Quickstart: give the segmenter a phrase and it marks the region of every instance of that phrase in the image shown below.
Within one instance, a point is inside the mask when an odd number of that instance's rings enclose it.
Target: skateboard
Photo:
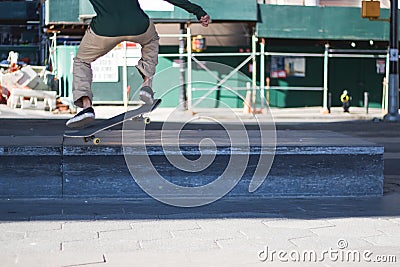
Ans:
[[[143,105],[136,109],[130,110],[103,121],[98,122],[81,129],[77,130],[66,131],[64,134],[65,137],[79,138],[83,138],[84,142],[88,142],[91,141],[95,144],[100,144],[101,139],[94,135],[102,131],[110,128],[131,119],[135,119],[142,120],[145,124],[149,124],[151,122],[149,117],[145,117],[144,114],[151,112],[158,107],[161,102],[161,99],[155,99],[153,105]]]

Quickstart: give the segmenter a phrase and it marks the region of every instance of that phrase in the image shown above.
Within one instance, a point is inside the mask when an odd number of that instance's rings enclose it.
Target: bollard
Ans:
[[[369,112],[369,94],[368,92],[364,92],[364,101],[365,113],[368,114]]]
[[[328,108],[328,113],[331,113],[332,97],[332,93],[328,93],[328,105],[327,110]]]

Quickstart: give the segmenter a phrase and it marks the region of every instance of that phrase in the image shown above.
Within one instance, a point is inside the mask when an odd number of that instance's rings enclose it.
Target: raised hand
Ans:
[[[206,15],[201,17],[199,21],[200,21],[202,26],[207,27],[208,27],[209,23],[211,22],[210,17],[208,14]]]

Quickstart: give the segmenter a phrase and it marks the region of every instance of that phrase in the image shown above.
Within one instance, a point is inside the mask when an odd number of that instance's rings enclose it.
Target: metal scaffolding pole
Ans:
[[[323,83],[323,106],[322,113],[326,114],[329,113],[328,104],[328,70],[329,48],[329,44],[325,44],[324,59],[324,69],[323,67],[324,72]]]
[[[389,52],[390,56],[389,69],[389,79],[388,102],[388,113],[384,117],[384,121],[391,121],[395,122],[400,121],[400,115],[398,111],[399,107],[399,95],[398,88],[399,90],[398,71],[398,61],[399,57],[398,48],[398,0],[392,0],[390,8],[390,33]]]
[[[59,95],[63,95],[62,88],[61,80],[58,76],[58,68],[57,49],[57,31],[53,31],[53,36],[49,38],[51,40],[51,44],[49,48],[49,59],[52,69],[52,74],[56,77],[58,78],[58,93]]]
[[[257,79],[257,58],[256,60],[257,46],[256,48],[258,38],[257,38],[255,34],[253,34],[252,37],[252,92],[252,105],[254,109],[255,107],[256,101],[256,97]]]
[[[186,87],[187,93],[187,102],[186,106],[190,111],[192,104],[192,58],[191,39],[191,33],[190,24],[187,24],[186,32],[187,36],[186,38],[187,56],[187,83]]]
[[[39,64],[43,66],[46,64],[46,54],[47,42],[47,38],[46,33],[45,35],[43,31],[45,26],[45,4],[41,4],[40,7],[39,15],[40,19],[38,34],[39,40]]]
[[[129,99],[128,92],[128,86],[127,61],[127,42],[125,41],[122,43],[123,47],[123,58],[122,75],[123,99],[124,107],[127,112],[128,109],[128,103]]]
[[[262,109],[265,108],[266,103],[265,100],[265,40],[266,39],[262,38],[260,44],[260,91],[261,107]]]
[[[179,55],[180,73],[180,84],[179,105],[179,109],[182,110],[187,110],[187,101],[186,82],[186,78],[185,55],[185,41],[184,37],[181,36],[179,39],[179,51],[180,57]],[[185,23],[180,23],[180,33],[181,35],[185,34]],[[187,48],[190,49],[190,47]]]

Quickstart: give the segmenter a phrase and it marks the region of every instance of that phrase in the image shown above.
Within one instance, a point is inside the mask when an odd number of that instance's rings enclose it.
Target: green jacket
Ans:
[[[147,29],[149,25],[149,16],[143,11],[138,2],[138,0],[89,0],[93,7],[97,15],[92,20],[90,27],[97,35],[113,37],[114,36],[137,35],[144,33]],[[164,0],[193,14],[199,19],[207,14],[201,7],[186,0]],[[153,0],[145,0],[149,2]]]

